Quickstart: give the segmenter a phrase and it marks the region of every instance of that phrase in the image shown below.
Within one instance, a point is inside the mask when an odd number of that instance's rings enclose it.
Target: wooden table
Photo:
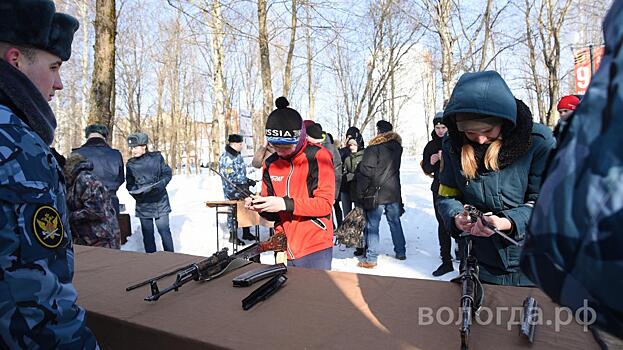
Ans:
[[[209,282],[192,282],[152,303],[142,301],[149,292],[149,286],[126,292],[124,287],[203,258],[167,252],[149,254],[75,245],[75,269],[74,284],[78,292],[78,303],[87,310],[87,324],[94,332],[102,349],[255,349],[339,349],[378,350],[407,349],[456,350],[460,348],[459,328],[455,321],[447,325],[448,313],[443,308],[454,310],[456,322],[460,295],[460,285],[448,282],[389,277],[288,267],[286,285],[267,300],[258,304],[248,311],[242,310],[241,301],[257,287],[233,288],[232,277],[261,266],[254,263]],[[469,349],[540,350],[572,349],[583,350],[599,349],[590,333],[574,322],[559,327],[545,323],[537,326],[535,340],[532,346],[518,336],[518,325],[507,328],[508,311],[500,322],[487,325],[476,323],[471,328]],[[535,297],[542,308],[544,321],[554,319],[556,305],[538,289],[485,285],[484,307],[492,309],[498,308],[519,307],[527,295]],[[422,307],[442,313],[444,323],[422,323],[418,316]],[[161,282],[163,286],[173,281],[172,277]],[[489,317],[482,313],[482,319]]]

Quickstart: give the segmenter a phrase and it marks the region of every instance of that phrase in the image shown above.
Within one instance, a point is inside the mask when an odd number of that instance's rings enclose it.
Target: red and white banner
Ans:
[[[575,74],[575,86],[576,94],[585,94],[592,78],[591,67],[591,50],[589,47],[574,50],[574,62],[575,66],[574,70]],[[592,56],[593,66],[595,73],[598,69],[604,52],[604,47],[602,46],[592,48]]]

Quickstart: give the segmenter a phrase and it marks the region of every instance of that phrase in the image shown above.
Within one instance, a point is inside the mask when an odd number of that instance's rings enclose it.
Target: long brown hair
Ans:
[[[478,166],[473,146],[466,142],[461,149],[461,165],[464,175],[468,180],[472,180],[476,178]],[[487,170],[495,171],[499,171],[498,157],[502,144],[502,139],[498,138],[489,145],[484,157],[484,165]]]

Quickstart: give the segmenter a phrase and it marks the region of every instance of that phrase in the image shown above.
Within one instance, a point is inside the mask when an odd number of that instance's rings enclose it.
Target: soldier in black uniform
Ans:
[[[126,188],[136,201],[135,216],[140,219],[145,251],[149,253],[156,251],[154,235],[154,220],[162,240],[162,244],[165,251],[174,251],[173,242],[169,225],[169,215],[171,209],[166,188],[172,177],[172,170],[166,163],[160,152],[147,152],[148,137],[145,133],[133,133],[128,136],[127,140],[133,156],[128,160],[126,168]]]

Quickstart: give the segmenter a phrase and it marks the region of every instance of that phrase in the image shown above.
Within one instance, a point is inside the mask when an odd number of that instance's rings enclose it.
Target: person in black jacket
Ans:
[[[140,219],[144,245],[147,253],[156,252],[156,247],[154,237],[153,220],[162,239],[162,244],[165,251],[174,251],[173,243],[169,226],[169,214],[171,210],[166,187],[172,177],[172,170],[166,163],[160,152],[147,152],[148,135],[141,133],[133,133],[128,136],[127,140],[133,156],[128,160],[126,168],[126,187],[136,201],[136,216]]]
[[[116,193],[125,180],[123,159],[121,154],[118,150],[111,148],[107,142],[109,131],[105,125],[97,124],[91,124],[85,128],[85,136],[88,140],[80,147],[72,150],[72,154],[79,154],[89,160],[93,165],[92,174],[104,185],[108,192],[112,201],[116,214],[119,214],[119,200]]]
[[[423,153],[423,157],[421,165],[424,172],[428,175],[433,177],[431,188],[434,204],[437,200],[439,185],[439,174],[441,169],[442,149],[442,141],[447,132],[447,127],[442,123],[443,116],[443,112],[438,112],[433,120],[434,129],[431,134],[432,138],[425,147]],[[440,248],[440,255],[443,263],[432,273],[433,276],[438,277],[454,270],[452,263],[451,252],[451,237],[445,228],[444,224],[436,205],[434,205],[435,214],[438,224],[438,237]]]
[[[406,260],[406,244],[400,220],[403,210],[401,194],[400,173],[401,157],[403,150],[401,143],[401,137],[396,133],[392,131],[392,124],[381,119],[377,124],[377,136],[370,140],[368,147],[364,151],[364,156],[359,164],[356,177],[358,197],[362,198],[378,190],[378,206],[365,210],[367,222],[364,234],[367,246],[366,255],[364,259],[358,263],[358,267],[373,268],[377,265],[379,238],[379,223],[384,210],[390,229],[396,258],[400,260]]]
[[[339,151],[342,163],[345,164],[346,159],[353,153],[348,145],[348,144],[351,139],[357,140],[357,151],[362,151],[364,148],[364,141],[360,131],[357,127],[352,126],[347,129],[344,143],[345,147],[340,148]],[[340,191],[340,200],[344,218],[353,208],[353,200],[352,200],[347,178],[343,170],[342,173]],[[338,176],[337,172],[335,176]]]

